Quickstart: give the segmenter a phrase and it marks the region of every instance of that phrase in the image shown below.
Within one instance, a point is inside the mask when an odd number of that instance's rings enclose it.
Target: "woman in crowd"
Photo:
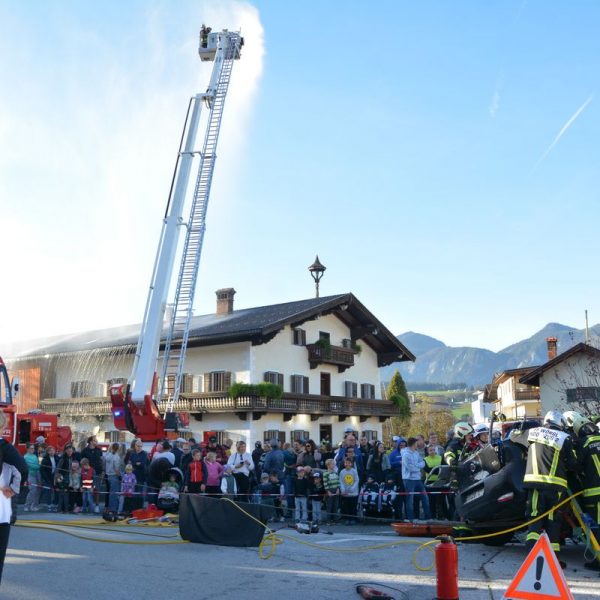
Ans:
[[[367,463],[367,475],[373,475],[376,482],[380,484],[384,482],[391,470],[390,462],[388,454],[387,454],[383,443],[379,442],[369,456]]]

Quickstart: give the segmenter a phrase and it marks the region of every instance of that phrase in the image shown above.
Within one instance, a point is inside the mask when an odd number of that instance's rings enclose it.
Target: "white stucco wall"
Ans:
[[[568,403],[566,397],[566,390],[570,388],[585,387],[600,387],[600,360],[584,352],[580,352],[544,372],[540,377],[540,393],[542,405],[542,415],[551,410],[578,410],[587,408],[573,403]]]
[[[276,371],[284,374],[284,391],[291,392],[290,374],[309,376],[309,393],[320,394],[320,372],[331,373],[331,395],[338,396],[345,396],[344,381],[350,381],[357,383],[360,396],[360,383],[368,383],[375,386],[375,398],[381,398],[379,372],[377,364],[377,355],[367,344],[359,340],[363,352],[354,356],[355,365],[339,374],[337,366],[322,364],[311,370],[308,360],[308,352],[305,347],[293,345],[293,332],[291,327],[287,326],[267,344],[252,347],[252,369],[251,378],[253,383],[261,382],[265,371]],[[311,344],[318,340],[320,331],[329,333],[332,345],[341,346],[343,339],[350,338],[350,329],[333,315],[327,315],[316,320],[303,323],[300,328],[306,330],[306,343]]]

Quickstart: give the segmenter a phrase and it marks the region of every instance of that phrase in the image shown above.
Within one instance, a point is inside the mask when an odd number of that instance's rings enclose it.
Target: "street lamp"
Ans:
[[[316,294],[316,298],[319,298],[319,283],[326,269],[326,267],[319,262],[318,254],[314,262],[310,267],[309,265],[308,269],[315,282]]]

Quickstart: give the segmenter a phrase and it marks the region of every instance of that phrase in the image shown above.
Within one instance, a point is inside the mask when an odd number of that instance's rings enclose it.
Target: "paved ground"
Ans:
[[[351,549],[398,540],[384,525],[331,528],[333,534],[301,535],[290,529],[280,530],[287,536],[269,560],[261,560],[256,549],[233,548],[192,544],[163,544],[179,540],[177,528],[158,528],[123,526],[101,523],[98,519],[37,513],[20,522],[47,517],[64,524],[85,521],[91,529],[58,526],[64,531],[93,539],[83,539],[55,530],[20,527],[12,529],[0,596],[4,600],[87,598],[96,600],[174,598],[192,594],[194,598],[251,599],[274,600],[358,598],[353,588],[359,582],[375,582],[393,587],[392,595],[398,600],[426,600],[435,597],[435,581],[433,572],[418,572],[411,563],[415,544],[409,543],[397,547],[358,553],[337,553],[330,549]],[[499,549],[474,544],[459,546],[460,600],[499,600],[525,556],[524,547],[519,544],[508,545]],[[563,554],[568,566],[565,572],[576,600],[600,598],[600,582],[597,574],[583,569],[583,547],[568,546]],[[106,543],[100,540],[158,542],[162,544],[140,545]],[[431,561],[431,555],[426,551],[418,556],[421,563]],[[299,544],[295,541],[312,542],[316,547]]]

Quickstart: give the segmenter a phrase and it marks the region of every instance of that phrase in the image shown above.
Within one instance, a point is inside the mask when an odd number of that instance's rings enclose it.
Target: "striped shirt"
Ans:
[[[339,487],[340,482],[338,474],[334,471],[328,471],[323,472],[323,484],[326,491],[332,491],[330,492],[336,491]]]

